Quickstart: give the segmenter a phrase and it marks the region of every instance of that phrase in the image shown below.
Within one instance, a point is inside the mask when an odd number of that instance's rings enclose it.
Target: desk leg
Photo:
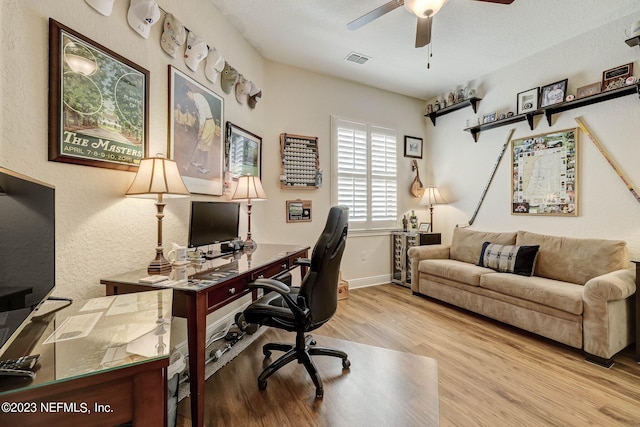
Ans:
[[[187,321],[188,337],[190,392],[191,412],[192,426],[197,427],[202,427],[204,418],[204,399],[205,365],[206,318],[206,292],[188,296],[187,307]]]
[[[635,336],[636,363],[640,364],[640,261],[633,261],[636,266],[636,282],[635,305]]]

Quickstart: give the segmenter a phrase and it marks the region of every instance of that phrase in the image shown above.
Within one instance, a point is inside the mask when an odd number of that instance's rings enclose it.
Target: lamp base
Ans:
[[[156,257],[150,263],[147,270],[149,275],[165,275],[170,273],[172,269],[171,263],[164,257],[162,248],[156,249]]]
[[[245,251],[249,250],[252,251],[256,249],[257,247],[257,242],[256,242],[250,237],[249,237],[243,242],[244,246],[243,250]]]

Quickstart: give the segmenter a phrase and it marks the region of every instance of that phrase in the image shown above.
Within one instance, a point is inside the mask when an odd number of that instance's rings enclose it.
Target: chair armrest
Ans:
[[[415,262],[425,259],[450,259],[450,245],[444,245],[440,244],[438,245],[432,245],[414,246],[408,249],[407,255]]]
[[[261,279],[257,279],[253,282],[248,284],[249,289],[264,289],[269,291],[273,291],[279,294],[296,317],[303,318],[308,315],[309,309],[304,306],[299,305],[290,297],[290,288],[285,284],[277,280],[263,278]]]
[[[584,286],[583,297],[584,301],[611,301],[622,300],[634,294],[636,290],[635,277],[635,271],[629,268],[615,271],[593,278],[586,282]]]
[[[296,258],[298,259],[294,260],[294,265],[297,265],[309,267],[311,266],[311,259],[309,258]]]

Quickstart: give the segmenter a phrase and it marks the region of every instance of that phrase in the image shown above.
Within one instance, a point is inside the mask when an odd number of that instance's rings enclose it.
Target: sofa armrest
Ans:
[[[420,260],[427,259],[450,259],[450,245],[432,245],[414,246],[408,249],[407,253],[412,262],[417,264]]]
[[[633,269],[622,269],[605,274],[591,279],[585,283],[583,294],[583,298],[585,302],[592,301],[611,301],[622,300],[634,294],[636,290],[635,279],[635,273]]]

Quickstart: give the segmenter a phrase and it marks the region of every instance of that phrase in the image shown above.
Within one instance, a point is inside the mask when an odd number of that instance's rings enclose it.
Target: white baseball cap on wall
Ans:
[[[184,55],[185,64],[186,64],[188,68],[195,72],[197,69],[201,61],[205,59],[208,53],[208,47],[206,43],[193,32],[188,32],[187,43]]]
[[[152,26],[159,21],[161,15],[159,7],[155,0],[131,0],[131,1],[127,17],[129,25],[141,36],[146,39],[148,38]]]
[[[100,13],[105,16],[109,16],[112,12],[113,6],[115,0],[85,0],[87,4],[88,4],[93,8]]]
[[[225,65],[225,61],[221,54],[217,51],[218,50],[214,48],[209,51],[207,58],[207,62],[205,68],[205,75],[207,79],[213,83],[217,81],[218,76],[223,70]]]
[[[164,30],[160,42],[162,48],[166,53],[175,58],[179,48],[185,43],[187,37],[185,28],[180,21],[171,14],[167,12],[163,26]]]

